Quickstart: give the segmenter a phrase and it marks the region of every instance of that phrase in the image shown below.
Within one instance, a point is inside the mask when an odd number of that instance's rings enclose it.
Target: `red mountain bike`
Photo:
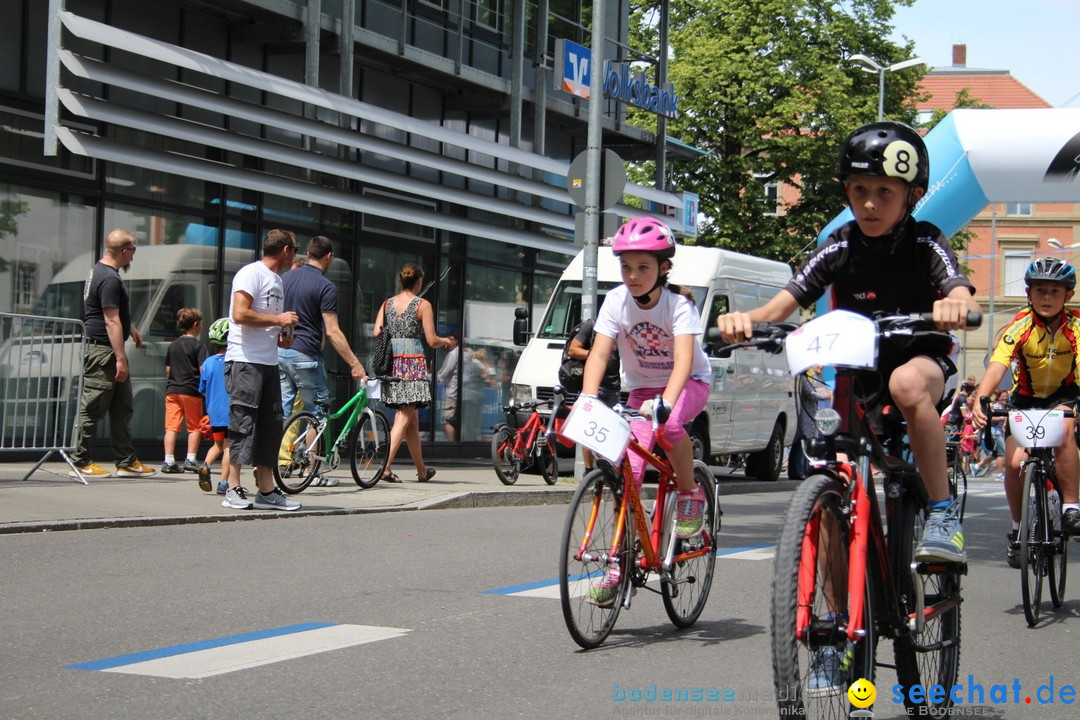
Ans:
[[[547,485],[554,485],[558,478],[558,462],[555,444],[557,431],[562,425],[562,419],[557,416],[562,405],[563,395],[560,388],[556,388],[556,393],[552,400],[544,401],[533,400],[518,405],[512,404],[504,408],[508,422],[496,426],[491,443],[492,460],[497,476],[504,485],[514,485],[523,469],[538,468]],[[551,410],[546,426],[539,409],[547,407]]]

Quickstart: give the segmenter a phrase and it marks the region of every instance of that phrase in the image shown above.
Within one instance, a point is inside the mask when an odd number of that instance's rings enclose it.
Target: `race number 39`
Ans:
[[[630,432],[629,424],[619,415],[595,398],[583,398],[576,403],[563,426],[562,435],[567,437],[613,463],[620,460],[629,442]]]

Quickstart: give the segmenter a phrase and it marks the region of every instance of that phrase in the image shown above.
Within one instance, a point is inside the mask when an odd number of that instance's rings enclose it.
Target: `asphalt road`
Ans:
[[[3,563],[0,662],[3,679],[0,718],[368,718],[775,717],[768,646],[768,609],[771,577],[770,544],[775,543],[787,493],[724,496],[723,549],[741,551],[720,555],[712,596],[700,621],[686,632],[671,627],[658,596],[640,592],[602,649],[580,652],[565,630],[554,582],[565,506],[512,507],[309,518],[291,522],[251,522],[0,536]],[[1019,605],[1019,576],[1001,561],[1005,501],[996,487],[983,486],[969,500],[968,536],[971,572],[965,582],[960,682],[984,687],[985,701],[961,704],[963,716],[1076,719],[1076,705],[1062,703],[1062,688],[1080,686],[1074,634],[1080,634],[1080,601],[1073,599],[1031,631]],[[657,688],[701,688],[735,700],[692,703],[633,702],[634,691],[646,693]],[[889,700],[894,671],[878,668],[876,718],[897,717],[899,707]],[[246,657],[215,639],[243,635],[253,649]],[[1039,704],[1037,690],[1054,681],[1055,703]],[[1008,703],[991,703],[992,686],[1008,686]],[[892,664],[891,646],[881,643],[878,662]],[[1066,596],[1080,597],[1080,574]],[[1014,681],[1020,681],[1019,703],[1012,702]]]

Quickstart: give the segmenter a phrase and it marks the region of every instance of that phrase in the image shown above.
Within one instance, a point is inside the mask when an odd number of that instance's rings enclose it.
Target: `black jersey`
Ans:
[[[916,222],[909,216],[902,231],[887,238],[868,238],[862,235],[856,222],[852,221],[838,228],[812,253],[785,287],[802,307],[810,306],[832,285],[833,307],[871,316],[875,311],[909,313],[931,311],[935,301],[944,297],[956,287],[967,287],[974,295],[974,287],[960,268],[947,240],[936,226],[927,222]]]

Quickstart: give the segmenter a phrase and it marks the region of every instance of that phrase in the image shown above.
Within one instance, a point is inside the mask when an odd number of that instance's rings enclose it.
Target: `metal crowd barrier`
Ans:
[[[59,453],[85,486],[86,480],[75,467],[69,455],[76,446],[79,429],[78,418],[83,376],[84,330],[82,321],[62,318],[0,313],[0,388],[2,395],[0,406],[0,451],[41,451],[46,453],[22,480],[28,479],[54,453]]]

